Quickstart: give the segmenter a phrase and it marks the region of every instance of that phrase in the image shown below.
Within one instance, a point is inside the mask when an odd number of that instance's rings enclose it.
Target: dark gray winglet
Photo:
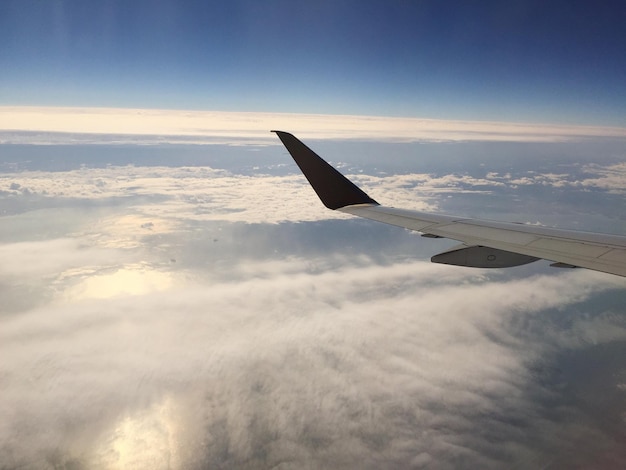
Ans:
[[[379,204],[325,161],[293,135],[282,131],[271,131],[276,133],[303,173],[325,206],[333,210],[356,204]]]

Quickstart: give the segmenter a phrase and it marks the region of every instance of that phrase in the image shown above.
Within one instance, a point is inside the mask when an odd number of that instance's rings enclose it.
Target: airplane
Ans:
[[[494,221],[461,217],[401,209],[381,205],[319,156],[291,133],[274,130],[277,135],[325,206],[330,209],[420,232],[423,237],[454,239],[462,244],[431,257],[432,262],[450,265],[483,268],[502,268],[518,266],[544,259],[552,262],[551,266],[563,268],[584,268],[626,277],[626,236],[558,229],[525,224]]]

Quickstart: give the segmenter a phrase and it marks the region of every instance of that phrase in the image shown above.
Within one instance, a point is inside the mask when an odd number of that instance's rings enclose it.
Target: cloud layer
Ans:
[[[12,358],[3,368],[4,386],[0,440],[15,464],[59,461],[79,463],[88,468],[123,468],[133,464],[143,468],[193,468],[205,465],[236,468],[270,468],[282,464],[288,467],[401,468],[433,465],[439,468],[495,468],[520,461],[569,461],[569,439],[582,432],[592,448],[611,438],[598,429],[567,426],[568,410],[549,416],[536,396],[548,393],[533,378],[532,366],[543,363],[553,347],[526,326],[544,309],[565,308],[620,283],[609,277],[583,272],[566,275],[487,283],[476,273],[417,262],[380,267],[364,258],[359,266],[341,264],[311,271],[311,260],[294,259],[277,263],[242,263],[233,267],[237,281],[190,282],[134,295],[119,292],[104,300],[55,298],[50,304],[4,320],[1,340],[3,356]],[[580,332],[600,343],[626,339],[624,320],[602,315],[591,320],[575,317],[572,327],[549,336],[576,349]],[[615,443],[608,462],[622,455]],[[557,452],[549,457],[538,450],[543,446]]]
[[[451,242],[420,239],[393,227],[352,219],[325,210],[302,177],[272,166],[236,172],[239,162],[219,169],[208,166],[115,166],[100,160],[70,171],[21,170],[23,164],[6,156],[1,174],[0,277],[0,466],[4,468],[188,469],[203,468],[571,468],[590,466],[619,469],[626,457],[623,445],[626,379],[625,279],[581,270],[560,272],[540,263],[506,271],[482,271],[429,264],[428,256]],[[485,197],[493,210],[520,211],[507,200],[511,189],[563,195],[562,207],[580,188],[594,192],[605,206],[616,190],[623,166],[612,162],[580,168],[571,165],[530,173],[481,170],[462,173],[361,173],[349,162],[342,167],[373,196],[394,205],[425,210],[454,206],[457,196],[470,206]],[[614,215],[615,206],[602,209]]]
[[[7,107],[0,107],[0,143],[65,144],[87,143],[96,144],[157,144],[164,143],[187,144],[276,144],[268,130],[275,129],[297,132],[300,137],[310,139],[351,139],[401,142],[424,141],[501,141],[524,142],[558,142],[603,137],[626,138],[626,128],[498,122],[437,120],[433,119],[360,116],[227,112],[97,108]]]

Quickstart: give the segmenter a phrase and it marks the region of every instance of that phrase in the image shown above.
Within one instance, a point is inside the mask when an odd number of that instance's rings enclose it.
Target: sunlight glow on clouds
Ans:
[[[60,144],[85,143],[136,143],[140,144],[171,143],[213,144],[220,143],[241,145],[244,138],[248,144],[275,144],[275,139],[268,132],[273,129],[297,132],[300,137],[310,139],[363,139],[400,142],[421,141],[504,141],[555,142],[596,137],[626,138],[626,128],[477,121],[463,121],[365,116],[203,111],[95,108],[10,107],[0,107],[0,143]]]
[[[152,269],[148,266],[137,265],[133,266],[131,265],[118,269],[113,272],[87,276],[77,284],[68,289],[65,295],[71,300],[94,298],[99,299],[118,296],[133,295],[143,295],[173,287],[173,277],[169,274]]]

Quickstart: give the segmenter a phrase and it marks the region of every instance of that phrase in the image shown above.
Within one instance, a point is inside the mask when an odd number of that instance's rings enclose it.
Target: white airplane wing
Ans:
[[[426,237],[459,240],[461,245],[431,257],[432,262],[454,265],[487,268],[501,268],[521,265],[542,259],[551,260],[554,267],[581,267],[626,277],[626,237],[622,236],[547,228],[530,225],[459,217],[392,208],[381,205],[346,178],[293,135],[282,131],[271,131],[276,133],[326,207],[343,212],[420,232]]]

